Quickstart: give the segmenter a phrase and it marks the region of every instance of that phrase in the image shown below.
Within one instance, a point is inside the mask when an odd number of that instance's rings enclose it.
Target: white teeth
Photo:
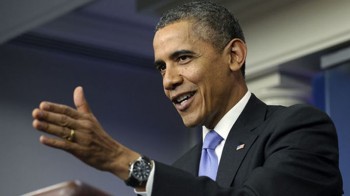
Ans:
[[[176,99],[177,102],[181,102],[186,99],[189,98],[189,95],[183,95],[185,96],[181,96]]]
[[[192,93],[184,95],[183,95],[177,98],[176,97],[176,102],[179,103],[184,102],[182,101],[186,100],[192,96]]]

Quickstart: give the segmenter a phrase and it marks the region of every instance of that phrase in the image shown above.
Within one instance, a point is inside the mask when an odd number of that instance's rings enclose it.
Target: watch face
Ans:
[[[133,164],[132,173],[133,177],[137,179],[139,181],[147,181],[151,171],[151,164],[147,162],[143,161],[145,160],[142,160],[135,162],[134,166]]]

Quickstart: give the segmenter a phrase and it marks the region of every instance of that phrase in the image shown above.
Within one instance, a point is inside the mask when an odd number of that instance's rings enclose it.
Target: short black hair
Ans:
[[[224,7],[209,1],[193,1],[176,7],[164,13],[156,26],[156,31],[170,24],[181,21],[187,20],[193,22],[194,26],[194,31],[198,34],[200,38],[211,43],[214,47],[220,51],[224,49],[224,48],[232,39],[236,38],[240,39],[245,42],[245,38],[242,30],[240,25],[238,21],[231,12]],[[244,77],[245,74],[245,61],[241,69],[241,72]]]

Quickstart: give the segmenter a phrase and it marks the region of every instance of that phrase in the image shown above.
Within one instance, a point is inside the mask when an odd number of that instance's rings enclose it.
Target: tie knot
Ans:
[[[205,149],[214,149],[220,144],[223,139],[218,133],[213,130],[209,132],[208,132],[206,136],[205,137],[203,145],[204,150]]]

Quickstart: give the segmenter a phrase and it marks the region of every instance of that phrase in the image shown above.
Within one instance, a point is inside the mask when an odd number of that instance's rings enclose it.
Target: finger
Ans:
[[[86,158],[89,154],[90,156],[89,150],[85,147],[79,145],[79,144],[72,142],[71,142],[64,140],[59,140],[54,138],[50,138],[43,135],[39,139],[42,144],[49,146],[53,148],[60,149],[70,153],[83,161],[85,161]]]
[[[63,127],[52,124],[50,124],[46,122],[35,119],[32,124],[35,129],[39,130],[44,132],[58,137],[64,139],[69,137],[71,132],[71,129],[66,127]]]
[[[78,126],[75,119],[72,118],[64,114],[56,113],[51,112],[38,109],[34,109],[32,114],[34,119],[38,119],[39,120],[48,122],[48,123],[57,125],[63,127],[78,128]]]
[[[42,144],[55,148],[64,150],[69,152],[73,152],[74,150],[79,148],[79,145],[75,143],[67,141],[68,140],[63,140],[52,138],[42,135],[39,139]]]
[[[61,140],[72,142],[83,145],[86,145],[90,141],[86,139],[88,138],[85,133],[78,130],[70,129],[66,127],[61,127],[51,124],[37,120],[34,120],[33,123],[33,127],[41,131],[52,135],[57,137]]]
[[[78,111],[77,111],[73,108],[66,105],[59,104],[45,101],[40,103],[39,107],[41,110],[48,111],[61,114],[64,114],[75,119],[79,118],[80,116]]]
[[[89,106],[86,100],[84,95],[83,88],[80,86],[74,90],[74,103],[76,107],[79,112],[87,113],[91,113],[90,107]]]

